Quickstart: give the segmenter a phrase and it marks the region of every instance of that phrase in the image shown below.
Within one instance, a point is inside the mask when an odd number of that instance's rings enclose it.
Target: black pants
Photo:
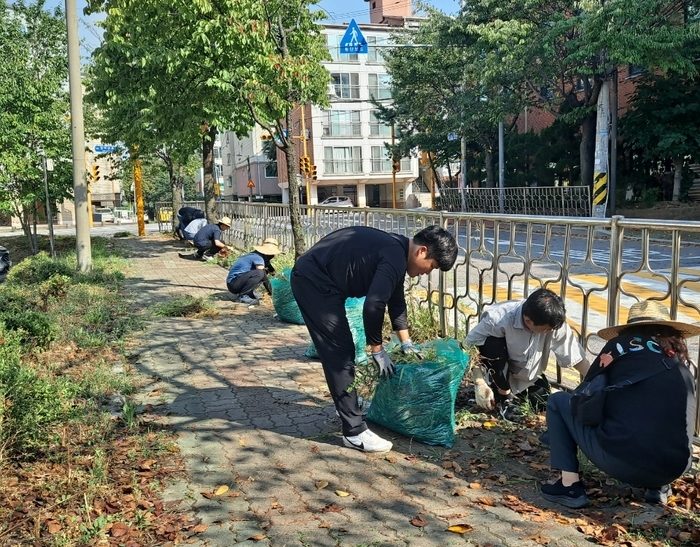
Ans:
[[[202,247],[197,246],[197,252],[196,250],[197,257],[202,258],[205,254],[209,256],[215,256],[220,251],[219,247],[212,243],[210,246]]]
[[[488,371],[488,383],[492,389],[510,390],[510,385],[507,376],[509,357],[505,338],[491,337],[486,339],[483,345],[478,347],[482,363]],[[528,387],[526,391],[517,395],[520,400],[528,400],[532,407],[539,411],[546,409],[547,399],[551,391],[548,380],[543,374],[534,384]]]
[[[260,284],[264,285],[268,293],[271,294],[271,287],[265,270],[261,269],[255,269],[244,273],[236,277],[231,283],[227,283],[227,287],[230,292],[235,294],[244,295],[254,298],[254,291]]]
[[[300,275],[293,270],[291,276],[291,288],[313,342],[318,352],[323,368],[327,384],[341,420],[343,435],[348,436],[358,435],[367,429],[358,404],[356,391],[348,392],[347,389],[353,381],[355,373],[355,347],[345,310],[345,296],[338,293],[330,283],[325,284]]]

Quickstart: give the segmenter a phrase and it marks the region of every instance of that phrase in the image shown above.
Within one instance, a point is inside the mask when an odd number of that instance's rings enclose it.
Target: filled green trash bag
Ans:
[[[359,298],[347,298],[345,302],[345,310],[355,347],[355,363],[361,363],[366,362],[368,358],[366,348],[367,346],[363,318],[363,310],[365,297]],[[318,353],[312,341],[305,352],[305,356],[311,358],[318,358]]]
[[[455,432],[455,402],[459,386],[469,364],[468,354],[463,351],[455,339],[440,339],[420,345],[422,350],[433,348],[437,356],[435,360],[426,360],[408,364],[396,359],[394,377],[379,379],[367,416],[368,419],[391,430],[429,445],[439,445],[450,447],[454,444]]]
[[[292,292],[290,281],[291,268],[285,268],[282,272],[269,280],[272,288],[272,300],[274,308],[281,321],[301,325],[305,324],[304,320]]]

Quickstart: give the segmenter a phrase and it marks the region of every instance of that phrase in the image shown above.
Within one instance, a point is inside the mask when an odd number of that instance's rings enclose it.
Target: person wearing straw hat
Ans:
[[[193,240],[194,245],[197,249],[194,256],[195,259],[204,260],[211,260],[220,250],[229,248],[222,240],[222,232],[230,228],[231,224],[231,219],[226,216],[219,218],[216,223],[207,224],[197,232]],[[187,258],[187,256],[180,254],[180,258]]]
[[[274,238],[266,238],[262,244],[254,247],[254,251],[238,258],[232,265],[227,276],[226,281],[228,290],[234,294],[234,299],[242,303],[253,305],[259,302],[255,295],[254,291],[261,283],[269,295],[273,294],[267,275],[274,275],[275,270],[271,262],[274,257],[281,253],[278,241]]]
[[[631,305],[627,323],[602,329],[597,334],[607,342],[592,365],[584,383],[604,374],[606,387],[599,406],[601,410],[597,425],[584,425],[585,418],[571,402],[577,393],[559,392],[550,396],[547,409],[548,442],[550,447],[552,468],[562,472],[556,483],[540,485],[544,499],[572,508],[584,507],[589,501],[579,474],[578,449],[598,468],[615,479],[637,487],[645,488],[645,500],[650,503],[666,503],[671,484],[690,467],[696,406],[693,367],[688,354],[686,338],[700,335],[700,326],[671,319],[667,308],[657,301],[647,300]]]

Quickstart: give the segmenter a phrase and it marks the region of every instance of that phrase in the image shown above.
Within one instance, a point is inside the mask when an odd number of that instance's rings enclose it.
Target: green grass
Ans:
[[[169,301],[156,304],[152,309],[152,313],[158,317],[213,317],[219,314],[213,302],[206,298],[187,296],[172,297]]]

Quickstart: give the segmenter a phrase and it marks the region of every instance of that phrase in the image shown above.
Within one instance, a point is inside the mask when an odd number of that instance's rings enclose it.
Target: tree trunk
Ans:
[[[217,182],[214,175],[214,145],[216,137],[218,133],[216,126],[208,126],[202,137],[203,175],[203,185],[206,217],[210,223],[215,223],[219,217],[218,204],[216,199],[218,194]]]
[[[581,185],[592,187],[593,180],[596,128],[596,113],[594,112],[584,119],[581,125],[580,161]]]
[[[177,213],[183,205],[183,189],[184,181],[179,172],[176,174],[173,169],[170,175],[172,193],[173,213],[172,217],[173,221],[173,230],[174,228],[174,224],[177,219]],[[178,170],[182,169],[181,165]]]
[[[286,161],[289,190],[289,200],[290,220],[294,243],[295,259],[302,255],[306,249],[301,218],[299,191],[299,182],[295,170],[296,162],[296,150],[290,141],[283,149]],[[288,122],[287,127],[291,127]]]
[[[681,185],[682,181],[683,165],[683,157],[675,157],[674,160],[674,176],[673,181],[672,202],[679,202],[680,198]]]
[[[491,148],[484,148],[485,156],[486,183],[486,188],[495,188],[495,177],[493,161],[493,153]]]

